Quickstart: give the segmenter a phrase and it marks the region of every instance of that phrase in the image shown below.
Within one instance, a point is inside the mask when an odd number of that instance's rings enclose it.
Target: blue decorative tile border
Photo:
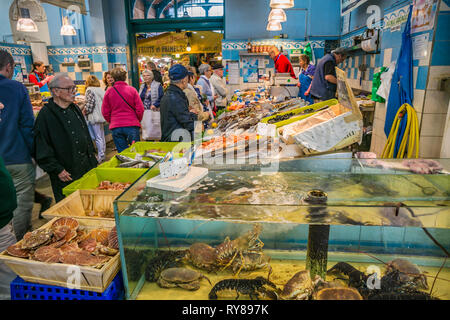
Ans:
[[[7,51],[12,55],[22,55],[26,56],[27,55],[31,55],[31,50],[30,46],[25,45],[21,45],[5,43],[0,43],[0,49],[2,49]]]
[[[311,47],[315,49],[318,48],[325,48],[325,41],[323,40],[306,41],[296,40],[272,39],[265,39],[263,40],[252,40],[251,43],[253,45],[282,45],[284,49],[290,50],[297,49],[301,49],[305,47],[309,43],[311,43]],[[222,50],[246,50],[248,41],[240,40],[222,40]]]
[[[126,46],[115,46],[99,45],[94,46],[71,47],[63,46],[48,46],[48,55],[65,55],[98,54],[105,54],[109,53],[116,54],[122,54],[126,53]]]

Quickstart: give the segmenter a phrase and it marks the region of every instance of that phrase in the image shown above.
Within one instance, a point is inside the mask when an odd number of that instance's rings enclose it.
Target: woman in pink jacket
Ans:
[[[106,121],[110,123],[109,127],[112,132],[113,141],[119,153],[134,143],[140,140],[140,123],[143,117],[144,107],[142,102],[136,89],[125,82],[127,74],[125,70],[121,68],[115,68],[110,72],[115,81],[113,86],[107,89],[104,98],[102,106],[102,113]]]

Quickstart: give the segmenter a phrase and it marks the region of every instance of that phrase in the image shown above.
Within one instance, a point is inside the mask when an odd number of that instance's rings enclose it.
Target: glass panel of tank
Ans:
[[[157,166],[150,170],[114,203],[118,225],[122,264],[128,299],[234,299],[238,294],[240,299],[298,299],[353,298],[376,299],[450,298],[450,269],[446,258],[450,246],[449,227],[449,180],[446,174],[423,175],[400,170],[371,167],[368,173],[360,162],[350,158],[344,166],[343,159],[325,159],[312,162],[298,160],[283,163],[277,173],[263,174],[258,166],[237,171],[235,166],[226,170],[210,168],[208,176],[184,192],[176,193],[147,188],[146,181],[159,174]],[[311,271],[311,250],[308,246],[308,239],[316,226],[328,228],[324,235],[309,243],[318,245],[326,253],[322,264],[326,269]],[[449,169],[448,160],[439,159],[444,171]]]

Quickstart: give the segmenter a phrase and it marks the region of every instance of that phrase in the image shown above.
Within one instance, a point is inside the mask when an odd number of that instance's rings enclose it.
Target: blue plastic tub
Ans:
[[[71,289],[63,287],[40,284],[28,282],[17,276],[10,284],[11,294],[11,300],[123,300],[124,296],[124,290],[122,274],[119,272],[105,291],[102,293],[84,290]]]

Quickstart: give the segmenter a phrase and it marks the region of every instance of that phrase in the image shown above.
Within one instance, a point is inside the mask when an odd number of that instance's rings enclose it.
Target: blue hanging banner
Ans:
[[[402,43],[395,71],[392,77],[391,86],[387,104],[386,120],[384,130],[387,137],[389,135],[398,110],[403,104],[407,103],[413,106],[413,57],[411,31],[411,23],[412,7],[411,5],[408,17],[402,36]],[[397,139],[398,146],[402,139],[407,120],[405,115],[401,121]],[[396,155],[399,147],[395,147],[394,158]]]

